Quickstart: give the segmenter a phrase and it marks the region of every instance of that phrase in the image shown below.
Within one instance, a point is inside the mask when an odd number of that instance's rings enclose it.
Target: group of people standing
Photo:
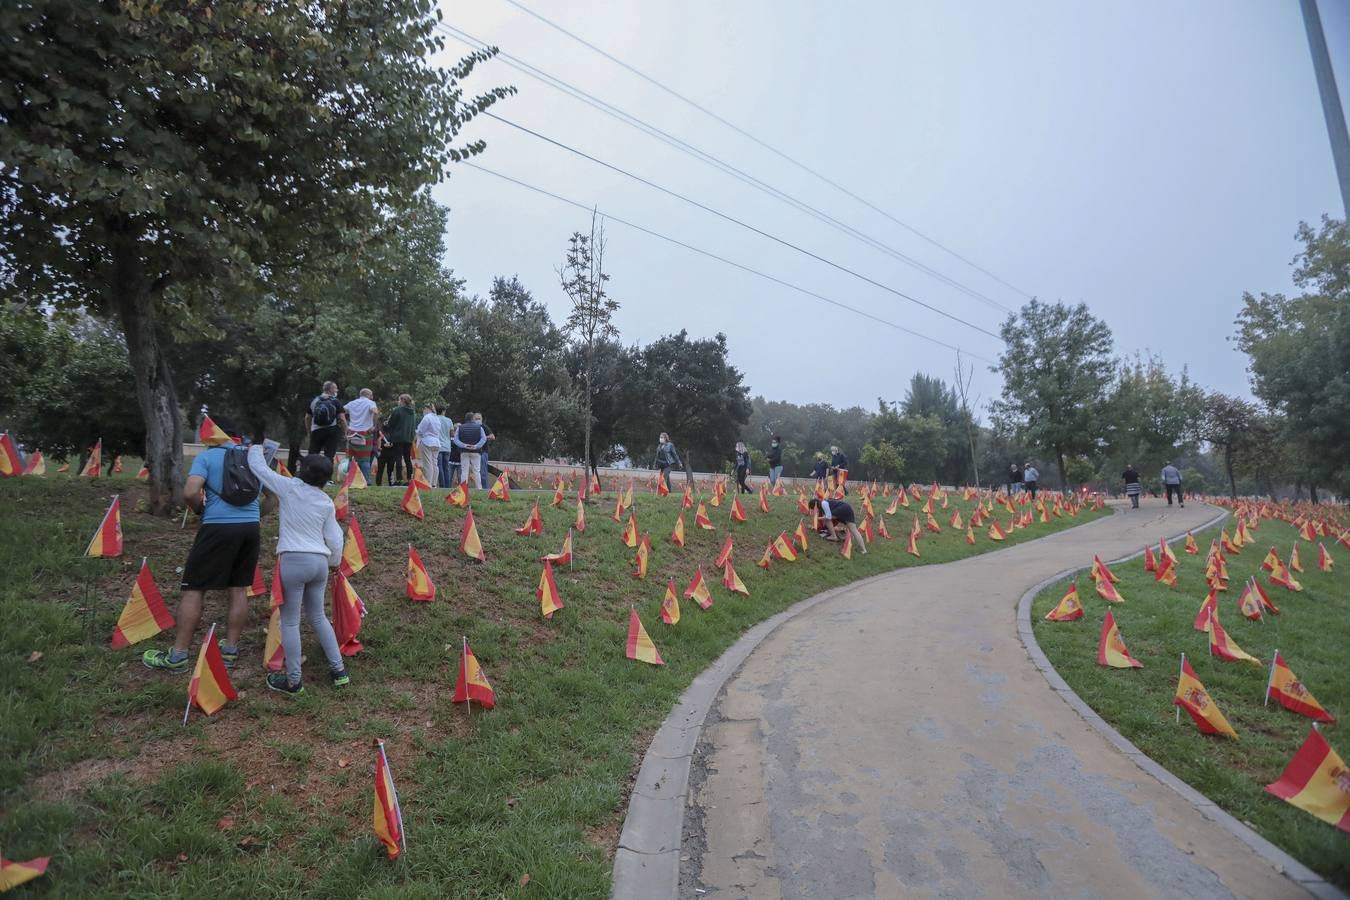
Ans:
[[[1039,485],[1039,470],[1029,461],[1020,466],[1015,463],[1011,464],[1008,477],[1007,490],[1010,495],[1020,490],[1026,490],[1035,500]]]
[[[322,391],[310,401],[304,414],[310,454],[322,454],[332,461],[338,449],[344,445],[349,458],[372,484],[405,485],[414,477],[413,445],[418,446],[418,463],[426,480],[435,488],[464,482],[488,488],[488,445],[497,438],[479,413],[468,413],[458,425],[446,414],[448,407],[442,402],[430,400],[423,404],[420,417],[409,394],[403,393],[383,418],[371,388],[362,388],[355,399],[340,404],[336,382],[325,382]],[[291,451],[291,469],[295,469],[299,461],[299,447]]]

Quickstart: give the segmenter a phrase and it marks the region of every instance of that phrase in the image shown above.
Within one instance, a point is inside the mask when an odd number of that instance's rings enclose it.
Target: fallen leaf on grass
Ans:
[[[233,818],[228,817],[222,817],[216,824],[217,829],[223,831],[231,830],[234,826]]]
[[[350,759],[343,757],[337,760],[337,766],[340,768],[347,768],[350,764]]]
[[[529,884],[530,880],[530,875],[527,873],[524,874],[519,877],[519,886],[523,888]]]
[[[188,854],[179,852],[177,859],[180,862],[187,862],[189,859]]]
[[[44,654],[43,651],[33,650],[27,659],[30,664],[38,662],[43,658]]]

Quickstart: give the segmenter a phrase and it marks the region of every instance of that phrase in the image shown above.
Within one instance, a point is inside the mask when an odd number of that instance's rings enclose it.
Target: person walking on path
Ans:
[[[338,388],[335,382],[328,381],[323,384],[321,393],[311,400],[305,418],[306,428],[309,434],[309,453],[319,452],[328,457],[330,461],[334,459],[346,427],[346,417],[337,398]]]
[[[1184,508],[1184,495],[1182,489],[1182,479],[1179,470],[1168,461],[1166,461],[1161,471],[1161,480],[1166,491],[1167,505],[1171,507],[1174,493],[1181,508]]]
[[[753,493],[747,482],[751,464],[751,458],[744,442],[737,442],[735,449],[735,475],[740,493]]]
[[[1007,491],[1010,497],[1017,492],[1022,482],[1022,467],[1015,463],[1010,465],[1008,478]]]
[[[659,477],[664,480],[667,490],[671,489],[670,471],[681,464],[679,455],[667,432],[662,432],[659,436],[658,446],[653,466],[659,470]]]
[[[769,478],[771,488],[776,488],[783,471],[782,458],[782,444],[780,436],[774,434],[771,438],[768,454]]]
[[[1039,479],[1039,472],[1031,462],[1027,462],[1022,475],[1023,489],[1030,493],[1033,502],[1036,499]]]
[[[486,443],[486,434],[481,423],[481,416],[469,412],[452,435],[452,444],[460,449],[460,483],[472,487],[481,485],[480,458],[480,450]]]
[[[489,445],[495,441],[495,436],[490,427],[486,426],[481,413],[475,413],[475,421],[482,427],[484,432],[485,442],[479,454],[480,484],[481,489],[489,489]]]
[[[239,655],[239,639],[250,615],[246,588],[251,585],[259,553],[259,489],[240,448],[230,443],[205,450],[195,457],[184,486],[184,502],[201,516],[201,522],[182,570],[181,596],[177,607],[175,641],[170,651],[148,650],[141,659],[147,668],[174,673],[186,673],[192,665],[188,650],[201,619],[204,593],[209,590],[227,590],[229,606],[225,640],[219,646],[226,666],[232,668]],[[310,455],[327,460],[323,453]]]
[[[1128,462],[1122,475],[1125,485],[1125,493],[1130,500],[1131,504],[1131,508],[1139,509],[1139,498],[1141,491],[1141,486],[1138,471]]]
[[[809,505],[812,510],[819,509],[822,523],[830,530],[826,540],[836,541],[840,540],[839,533],[841,528],[846,529],[852,536],[854,542],[858,544],[862,553],[867,555],[868,549],[864,538],[856,523],[855,512],[848,502],[841,500],[823,500],[813,497]]]
[[[395,458],[391,473],[393,477],[392,485],[406,484],[413,477],[413,468],[411,456],[411,448],[416,429],[416,416],[410,395],[404,393],[399,396],[397,405],[390,415],[387,436],[393,446]]]
[[[369,388],[362,388],[357,398],[344,405],[346,418],[346,443],[348,456],[358,467],[369,484],[371,478],[371,459],[375,449],[375,425],[378,414],[378,407],[373,398],[373,391]]]
[[[451,457],[450,451],[452,446],[451,440],[454,429],[454,424],[451,418],[445,414],[448,407],[444,404],[438,403],[436,407],[440,426],[440,448],[438,456],[438,485],[442,487],[448,487],[452,484]]]
[[[434,488],[438,486],[441,425],[435,403],[429,400],[424,406],[422,418],[417,427],[416,433],[419,461],[423,475],[430,487]]]
[[[343,534],[336,521],[334,504],[323,488],[333,475],[332,463],[318,453],[306,456],[295,478],[282,477],[267,467],[261,448],[255,445],[248,452],[248,466],[263,486],[279,499],[279,527],[276,551],[284,599],[279,616],[286,671],[267,674],[267,687],[292,696],[304,693],[301,674],[302,653],[299,626],[302,611],[318,639],[328,664],[333,686],[345,687],[351,682],[332,626],[325,613],[325,596],[329,572],[340,564],[343,547]]]

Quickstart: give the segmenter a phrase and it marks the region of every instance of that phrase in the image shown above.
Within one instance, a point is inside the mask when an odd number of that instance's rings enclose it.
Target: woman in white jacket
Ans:
[[[267,675],[268,688],[292,695],[303,694],[299,625],[302,608],[323,649],[334,686],[343,687],[351,683],[331,624],[325,613],[325,595],[329,570],[338,566],[343,548],[342,532],[336,521],[333,502],[323,489],[332,476],[332,463],[325,455],[312,453],[305,456],[295,478],[282,477],[267,467],[261,446],[255,444],[249,449],[248,460],[250,468],[266,489],[278,497],[280,522],[277,546],[284,597],[280,620],[286,672]]]

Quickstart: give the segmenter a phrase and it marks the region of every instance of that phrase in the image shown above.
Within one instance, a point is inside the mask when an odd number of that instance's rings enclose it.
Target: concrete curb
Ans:
[[[1025,592],[1020,599],[1017,612],[1018,634],[1030,658],[1046,679],[1053,692],[1059,696],[1090,726],[1145,772],[1178,794],[1204,816],[1232,834],[1280,873],[1316,897],[1326,900],[1350,900],[1342,891],[1222,809],[1200,793],[1147,756],[1090,708],[1068,685],[1054,668],[1034,637],[1031,621],[1031,608],[1036,596],[1052,584],[1070,578],[1090,567],[1085,565],[1065,570],[1045,579]],[[1230,514],[1224,510],[1211,520],[1191,530],[1203,530],[1224,521]],[[1113,564],[1126,562],[1144,555],[1142,551],[1109,562]],[[1183,533],[1168,536],[1169,542],[1184,539]]]

